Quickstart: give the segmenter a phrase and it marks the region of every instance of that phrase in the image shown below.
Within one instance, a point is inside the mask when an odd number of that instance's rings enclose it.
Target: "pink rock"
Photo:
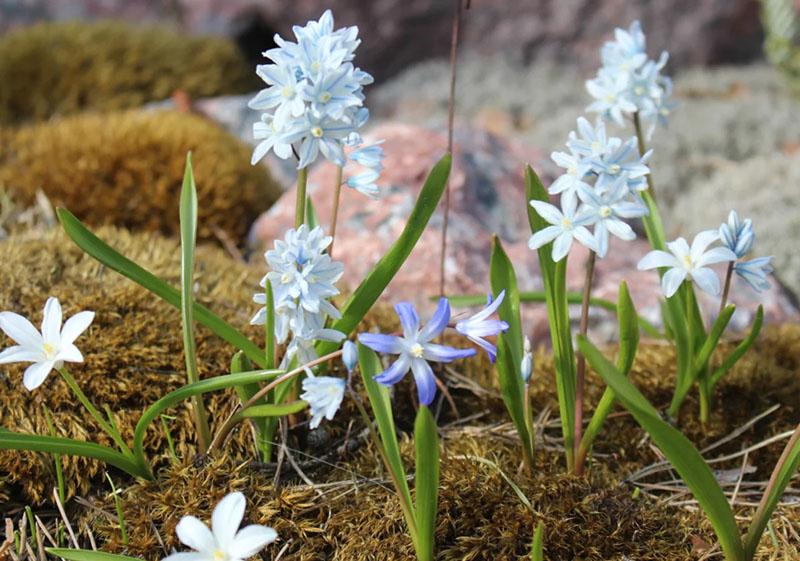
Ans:
[[[534,168],[542,156],[536,149],[477,130],[457,130],[455,136],[446,271],[446,294],[485,294],[489,287],[489,261],[492,235],[497,233],[516,268],[520,290],[542,290],[536,253],[526,246],[530,235],[523,178],[524,162],[533,162]],[[333,256],[345,263],[345,274],[340,284],[344,292],[354,289],[400,234],[429,170],[446,149],[445,135],[417,126],[388,123],[373,128],[367,140],[385,139],[385,169],[381,178],[382,198],[376,202],[347,187],[343,187]],[[626,280],[639,313],[657,323],[661,295],[657,273],[637,270],[636,263],[650,250],[646,240],[639,239],[628,243],[612,238],[608,256],[596,264],[593,295],[615,301],[620,282]],[[383,296],[384,301],[413,300],[423,315],[433,307],[429,300],[439,294],[439,277],[443,202],[438,209],[414,250]],[[734,319],[735,327],[747,327],[759,302],[764,302],[768,318],[776,321],[797,320],[800,314],[776,282],[771,290],[760,298],[740,282],[731,299],[741,305]],[[254,247],[262,251],[294,224],[295,191],[293,187],[255,223],[250,235]],[[330,232],[336,168],[325,161],[310,173],[309,190],[321,225]],[[585,277],[584,264],[589,252],[577,244],[569,256],[567,281],[569,291],[581,291]],[[525,323],[536,341],[546,339],[548,330],[545,305],[525,305]],[[612,339],[616,334],[616,323],[612,313],[593,311],[592,333],[599,339]],[[707,317],[714,317],[719,302],[700,296]],[[577,319],[580,306],[573,306],[573,319]]]

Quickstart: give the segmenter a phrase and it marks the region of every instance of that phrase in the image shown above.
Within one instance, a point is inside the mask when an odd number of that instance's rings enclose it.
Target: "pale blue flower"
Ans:
[[[300,143],[298,151],[299,159],[297,169],[305,168],[316,160],[320,152],[330,161],[338,166],[345,166],[345,157],[343,148],[345,140],[352,131],[352,125],[344,120],[336,119],[327,115],[319,115],[309,112],[301,119],[290,123],[280,138],[281,142],[291,144]]]
[[[531,344],[529,338],[525,335],[524,342],[523,356],[520,362],[520,373],[523,380],[526,384],[528,383],[532,374],[533,364],[533,356],[531,348]]]
[[[652,150],[648,150],[644,155],[640,157],[636,138],[633,137],[601,157],[592,159],[592,170],[599,176],[595,187],[600,190],[606,190],[616,183],[619,177],[625,176],[629,190],[633,193],[638,190],[643,190],[648,187],[644,177],[650,173],[650,168],[646,165],[652,154]]]
[[[303,380],[302,385],[303,392],[299,397],[308,403],[312,417],[309,426],[312,429],[318,428],[323,418],[331,421],[340,407],[343,399],[346,386],[346,380],[339,378],[324,376],[318,376],[308,373],[307,377]]]
[[[563,152],[553,152],[550,157],[558,166],[564,168],[566,172],[557,178],[549,187],[548,192],[552,195],[561,194],[562,204],[571,204],[577,200],[577,191],[582,186],[589,186],[584,182],[591,170],[591,164],[588,158],[582,156],[573,150],[570,154]]]
[[[589,212],[576,212],[577,201],[568,201],[562,202],[563,210],[551,204],[536,200],[531,200],[530,204],[544,220],[551,225],[533,234],[529,240],[528,245],[530,249],[538,249],[546,244],[554,241],[552,252],[553,261],[560,261],[569,253],[574,238],[591,250],[597,252],[599,248],[594,237],[585,226],[592,224],[597,219]]]
[[[738,215],[735,210],[731,210],[727,222],[722,224],[719,229],[720,238],[723,244],[736,254],[737,258],[743,258],[751,249],[755,240],[755,236],[751,219],[740,220]]]
[[[402,336],[367,333],[362,333],[358,336],[359,342],[379,353],[399,355],[397,359],[391,366],[375,377],[376,381],[387,386],[396,385],[411,369],[416,383],[419,400],[422,405],[430,405],[436,393],[436,380],[428,361],[445,363],[475,355],[475,349],[458,349],[438,344],[432,343],[447,327],[450,319],[450,307],[447,298],[441,298],[433,317],[424,327],[420,327],[420,321],[416,311],[412,304],[405,302],[396,304],[395,309],[399,317],[403,332]]]
[[[273,115],[264,113],[260,121],[253,124],[254,139],[261,140],[254,150],[251,160],[251,165],[255,165],[259,161],[271,150],[281,159],[287,159],[291,157],[293,153],[291,144],[282,141],[281,136],[281,131],[276,127]]]
[[[720,282],[718,276],[708,265],[736,260],[736,255],[729,248],[720,246],[708,249],[711,244],[719,240],[719,233],[715,230],[710,230],[699,233],[694,239],[690,248],[685,239],[681,237],[672,242],[666,243],[670,252],[655,250],[648,253],[637,265],[638,270],[646,270],[663,267],[668,268],[662,278],[662,290],[666,297],[671,297],[685,280],[689,280],[695,283],[700,289],[714,296],[718,295],[720,291]]]
[[[361,105],[363,96],[359,96],[360,85],[353,78],[353,66],[348,63],[322,76],[315,83],[305,85],[303,92],[303,99],[311,104],[312,110],[317,113],[328,115],[336,119],[342,119],[347,108]]]
[[[358,362],[358,352],[357,345],[351,341],[348,340],[344,342],[342,349],[342,361],[349,373],[352,373]]]
[[[488,318],[495,313],[504,300],[505,294],[505,289],[498,294],[496,299],[492,301],[491,293],[488,297],[487,306],[479,312],[468,318],[457,322],[455,327],[456,331],[463,335],[486,351],[492,363],[496,358],[496,346],[483,338],[489,336],[496,336],[500,333],[507,330],[509,326],[505,321]]]
[[[378,171],[383,170],[383,160],[385,156],[384,151],[381,145],[385,141],[381,140],[368,145],[362,146],[350,153],[349,158],[362,166]]]
[[[380,176],[379,171],[368,170],[356,175],[348,177],[345,183],[350,187],[371,198],[376,199],[379,197],[380,191],[376,183]]]
[[[767,281],[767,275],[773,272],[774,269],[770,262],[774,256],[768,256],[751,259],[753,260],[738,262],[734,265],[734,271],[756,291],[761,292],[770,288],[771,284]]]
[[[631,114],[638,108],[628,97],[629,93],[630,77],[627,73],[606,71],[602,68],[597,77],[586,82],[587,92],[596,99],[587,107],[587,111],[599,113],[604,118],[611,120],[619,126],[624,126],[624,114]]]
[[[290,67],[271,64],[269,65],[257,65],[257,74],[270,86],[260,92],[248,102],[248,107],[258,110],[276,109],[273,115],[276,128],[281,128],[289,118],[302,116],[307,108],[302,95],[307,85],[304,79],[298,80],[297,73]]]
[[[617,138],[607,136],[604,122],[599,119],[594,126],[584,117],[577,118],[577,132],[571,131],[568,138],[567,145],[573,153],[585,158],[597,158],[601,157],[611,150],[615,149],[622,141]],[[577,165],[577,161],[573,165]]]
[[[647,60],[646,51],[646,38],[642,31],[640,22],[637,20],[632,22],[628,30],[616,28],[614,33],[615,41],[606,42],[601,49],[601,57],[604,66],[617,69],[621,71],[626,72],[637,69]]]
[[[636,238],[635,232],[624,220],[648,215],[648,210],[646,206],[640,203],[627,200],[629,193],[627,178],[623,173],[608,191],[600,191],[589,188],[581,188],[578,194],[583,203],[581,211],[591,213],[594,217],[594,234],[597,244],[597,255],[602,258],[608,253],[609,233],[625,241],[630,241]]]

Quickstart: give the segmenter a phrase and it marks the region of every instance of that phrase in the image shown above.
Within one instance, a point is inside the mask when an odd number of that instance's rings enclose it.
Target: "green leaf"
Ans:
[[[54,556],[62,558],[71,561],[142,561],[138,558],[117,554],[113,554],[99,551],[79,549],[57,548],[45,548],[48,553]]]
[[[751,330],[746,339],[745,338],[723,362],[720,366],[716,368],[710,377],[712,387],[717,384],[724,374],[728,372],[749,349],[753,344],[759,335],[763,322],[764,311],[762,305],[759,305]]]
[[[552,260],[552,242],[538,249],[539,262],[544,285],[551,339],[555,359],[556,383],[565,452],[568,469],[572,469],[574,462],[574,426],[576,391],[576,363],[572,339],[566,291],[566,257],[557,263]],[[549,202],[549,196],[543,185],[529,165],[525,174],[527,199]],[[533,234],[550,225],[528,204],[528,216]]]
[[[619,350],[617,360],[617,370],[624,376],[628,375],[633,365],[638,347],[639,339],[638,317],[626,283],[623,281],[620,286],[618,298],[618,307],[617,314],[619,326]],[[615,400],[615,395],[612,387],[607,387],[601,397],[582,437],[579,448],[579,455],[585,458],[591,449],[613,407]]]
[[[421,405],[417,413],[414,434],[416,453],[415,495],[416,499],[416,513],[419,542],[417,556],[419,561],[433,561],[434,557],[435,533],[438,503],[439,483],[439,442],[435,421],[428,407]]]
[[[292,414],[298,413],[308,407],[308,403],[301,400],[287,403],[272,404],[254,405],[241,412],[242,417],[250,418],[283,417]]]
[[[272,447],[272,443],[274,435],[270,433],[270,427],[269,418],[253,418],[251,421],[256,429],[254,437],[256,447],[260,453],[261,457],[264,462],[269,462],[271,458]],[[231,363],[231,374],[236,374],[253,370],[251,361],[247,357],[242,351],[238,351],[233,357]],[[249,401],[262,387],[257,383],[238,385],[235,389],[239,398],[242,403]],[[268,402],[263,398],[259,398],[254,405],[263,405]]]
[[[109,465],[116,467],[135,477],[147,479],[153,479],[148,467],[140,465],[131,458],[113,449],[93,443],[57,437],[15,433],[4,430],[0,432],[0,449],[11,450],[25,450],[55,454],[77,456],[98,459]]]
[[[456,295],[448,296],[451,306],[456,307],[473,307],[485,305],[486,299],[485,295],[474,294],[476,295]],[[546,303],[546,293],[543,291],[521,291],[519,294],[519,299],[521,303]],[[655,338],[665,338],[665,335],[658,330],[655,326],[644,318],[639,316],[638,321],[642,331],[648,335]],[[595,297],[590,297],[590,306],[598,308],[615,313],[617,312],[617,304],[609,300]],[[566,293],[568,303],[578,305],[582,303],[582,294],[577,292],[568,292]],[[438,299],[438,296],[432,296],[431,300]]]
[[[752,559],[755,555],[759,542],[772,514],[785,490],[800,467],[800,425],[798,425],[783,452],[773,471],[766,493],[762,498],[744,539],[746,559]]]
[[[146,466],[147,462],[144,452],[144,440],[148,426],[164,411],[194,396],[221,390],[227,388],[262,382],[273,379],[285,372],[281,370],[260,370],[226,375],[205,379],[195,383],[183,386],[165,395],[145,410],[138,422],[135,429],[134,436],[133,451],[140,465]]]
[[[435,210],[444,191],[451,167],[451,156],[447,153],[431,170],[420,192],[416,203],[401,234],[388,251],[376,264],[354,292],[341,311],[342,316],[331,328],[346,334],[351,333],[377,300],[408,257],[418,241]],[[319,344],[317,348],[318,354],[323,355],[333,351],[337,348],[337,343],[325,342]]]
[[[59,207],[57,214],[65,232],[81,249],[101,263],[145,288],[177,309],[181,306],[181,292],[130,260],[126,258],[106,244],[85,227],[71,212]],[[260,366],[266,366],[262,350],[244,335],[205,307],[195,302],[193,306],[193,312],[196,320],[233,346],[245,352],[252,361]]]
[[[542,522],[539,522],[536,527],[532,543],[531,552],[531,561],[544,561],[543,542],[544,544],[544,527]]]
[[[188,382],[193,383],[199,380],[196,359],[196,346],[193,327],[193,287],[194,257],[196,242],[197,218],[197,193],[192,168],[191,152],[188,152],[186,161],[184,178],[181,191],[179,216],[180,220],[181,246],[181,305],[182,327],[185,360]],[[204,452],[211,439],[206,410],[201,396],[195,396],[192,400],[193,406],[192,411],[195,421],[200,450]]]
[[[413,543],[416,549],[418,544],[418,536],[416,514],[413,509],[413,504],[404,466],[400,452],[388,389],[374,380],[374,377],[383,371],[379,356],[373,351],[358,342],[359,367],[380,436],[380,442],[374,443],[382,449],[384,459],[397,491],[400,496],[400,501]]]
[[[614,391],[618,400],[624,405],[636,420],[646,431],[684,481],[710,520],[727,560],[732,561],[744,561],[744,551],[734,515],[720,486],[702,456],[687,438],[663,420],[657,411],[626,377],[612,364],[584,336],[578,336],[578,344],[580,351],[595,370]]]
[[[493,294],[496,299],[501,292],[505,290],[505,297],[498,310],[499,317],[509,325],[508,330],[497,337],[498,357],[496,364],[502,397],[520,437],[527,465],[532,467],[534,453],[525,410],[525,387],[520,371],[520,364],[523,354],[523,335],[520,314],[520,306],[516,275],[512,264],[504,250],[499,239],[495,236],[493,240],[493,247],[490,263],[490,281]]]
[[[317,215],[310,196],[306,198],[306,211],[305,222],[310,230],[314,228],[319,224]]]

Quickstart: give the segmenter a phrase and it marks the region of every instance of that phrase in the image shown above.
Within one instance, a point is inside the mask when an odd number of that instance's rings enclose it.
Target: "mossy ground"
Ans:
[[[188,152],[192,152],[199,203],[198,239],[229,242],[233,246],[243,246],[250,224],[279,197],[282,190],[264,167],[250,165],[251,149],[216,124],[199,116],[171,111],[130,111],[104,113],[85,113],[48,122],[0,131],[0,191],[8,193],[20,206],[34,205],[41,190],[54,206],[63,206],[91,225],[112,225],[138,231],[153,231],[175,236],[179,234],[178,201]]]
[[[178,90],[195,97],[242,93],[256,89],[258,81],[253,70],[232,42],[220,37],[190,37],[165,27],[140,26],[117,22],[91,22],[42,23],[8,33],[0,41],[0,125],[8,125],[66,115],[85,110],[116,110],[138,107],[150,101],[166,99]]]
[[[637,471],[661,459],[635,423],[621,410],[616,411],[598,442],[596,459],[587,477],[565,476],[558,441],[552,359],[542,350],[537,355],[532,397],[536,413],[551,411],[541,422],[536,471],[532,476],[521,471],[518,449],[498,392],[493,372],[485,357],[460,364],[442,375],[457,405],[458,416],[444,399],[436,405],[443,442],[442,482],[436,545],[441,561],[525,559],[534,525],[542,520],[546,527],[547,560],[701,560],[714,536],[703,515],[673,502],[677,494],[650,489],[638,493],[629,480]],[[289,453],[314,485],[305,483],[287,460],[280,469],[253,461],[249,427],[240,427],[223,449],[200,463],[186,407],[171,409],[170,429],[179,457],[171,458],[161,426],[151,427],[146,448],[158,471],[154,482],[135,481],[115,471],[129,542],[122,544],[110,491],[97,461],[65,460],[69,515],[76,527],[88,526],[101,548],[157,560],[176,545],[173,529],[182,515],[191,513],[207,519],[215,503],[229,491],[241,490],[249,497],[248,520],[275,526],[281,540],[265,556],[287,560],[413,560],[413,553],[391,486],[350,399],[334,420],[309,434],[302,418],[287,432]],[[11,309],[38,319],[46,294],[60,296],[68,314],[84,308],[99,310],[97,321],[80,343],[88,361],[71,370],[93,401],[110,405],[127,439],[144,406],[184,382],[179,313],[84,255],[61,234],[44,235],[16,236],[0,244],[0,258],[9,272],[7,286],[0,293],[0,309]],[[690,397],[679,418],[680,427],[700,448],[719,439],[777,403],[779,410],[714,451],[713,456],[734,452],[793,427],[800,418],[800,325],[766,327],[757,345],[721,382],[712,421],[704,427],[695,422],[696,402]],[[21,390],[19,367],[0,368],[0,427],[46,434],[43,405],[52,409],[61,435],[104,442],[55,375],[31,395]],[[245,327],[253,308],[249,300],[261,271],[232,263],[219,249],[201,248],[198,254],[198,298],[236,326]],[[48,498],[55,483],[51,458],[41,454],[5,452],[0,453],[0,513],[19,518],[23,504],[31,504],[50,524],[56,521]],[[177,243],[156,236],[104,229],[99,234],[120,250],[176,285],[179,277]],[[631,378],[659,408],[669,403],[674,357],[668,345],[643,341]],[[790,545],[800,526],[797,508],[785,507],[774,518],[775,541],[765,537],[761,559],[793,559],[799,552]],[[197,338],[202,376],[225,372],[231,350],[201,327]],[[398,428],[407,434],[413,422],[413,384],[407,380],[395,389]],[[780,442],[750,453],[751,481],[765,480],[781,449]],[[213,421],[233,407],[236,397],[225,391],[207,400]],[[395,329],[392,310],[378,306],[363,325]],[[596,402],[603,388],[595,376],[589,376],[588,402]],[[659,484],[673,478],[668,471],[637,482]],[[413,466],[411,443],[405,438],[402,446],[407,466]],[[714,468],[738,470],[743,460],[739,457]],[[527,506],[503,475],[511,479],[531,506]],[[257,341],[261,333],[245,329]]]

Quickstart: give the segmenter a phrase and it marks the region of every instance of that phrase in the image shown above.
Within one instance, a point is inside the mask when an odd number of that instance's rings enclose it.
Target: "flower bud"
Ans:
[[[358,353],[356,344],[349,340],[344,343],[342,350],[342,360],[349,373],[352,373],[356,366],[358,359]]]

